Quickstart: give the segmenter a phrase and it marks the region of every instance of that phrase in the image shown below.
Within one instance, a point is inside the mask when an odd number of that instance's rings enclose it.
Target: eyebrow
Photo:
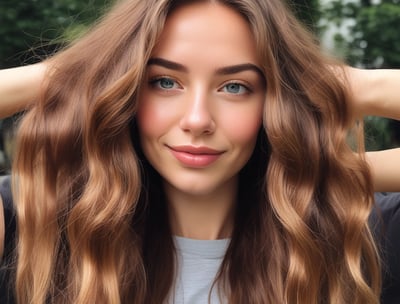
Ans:
[[[261,69],[257,65],[249,63],[240,64],[229,66],[223,67],[216,69],[216,74],[223,75],[227,75],[239,73],[245,71],[253,71],[260,75],[265,80],[265,76]],[[158,57],[154,57],[149,59],[147,65],[158,65],[164,67],[168,69],[174,70],[182,72],[188,72],[188,68],[185,66],[179,63]]]
[[[164,67],[168,69],[184,72],[188,72],[188,69],[184,65],[168,60],[161,58],[156,57],[154,58],[150,58],[147,64],[147,66],[152,65],[158,65]]]

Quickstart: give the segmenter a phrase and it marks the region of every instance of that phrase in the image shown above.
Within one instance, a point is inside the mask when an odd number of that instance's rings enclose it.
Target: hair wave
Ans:
[[[119,3],[85,36],[50,59],[49,79],[39,101],[24,118],[19,129],[18,149],[13,168],[18,224],[18,259],[16,277],[16,292],[18,303],[158,303],[165,301],[173,286],[174,270],[174,248],[158,174],[151,168],[142,154],[138,141],[135,122],[137,95],[150,56],[170,11],[188,2],[167,0],[130,0]],[[363,157],[363,146],[356,154],[348,145],[347,138],[351,120],[345,101],[350,97],[332,69],[337,63],[323,55],[313,38],[297,21],[281,1],[243,0],[217,1],[233,8],[247,19],[253,31],[267,81],[264,121],[253,156],[241,173],[239,203],[232,240],[215,283],[232,303],[379,303],[380,273],[377,252],[366,221],[372,206],[372,184],[368,167]]]

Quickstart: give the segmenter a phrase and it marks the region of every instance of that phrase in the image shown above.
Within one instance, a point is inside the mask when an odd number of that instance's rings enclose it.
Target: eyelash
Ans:
[[[245,92],[239,93],[231,93],[234,95],[244,95],[252,92],[250,86],[240,81],[231,81],[224,83],[220,90],[222,90],[228,86],[231,85],[237,85],[241,87],[242,88],[244,88]]]
[[[179,85],[177,81],[174,79],[170,77],[166,76],[156,76],[158,77],[154,77],[149,80],[149,84],[154,87],[157,87],[158,89],[165,90],[171,90],[172,88],[171,89],[163,88],[162,87],[158,85],[159,86],[155,85],[162,80],[165,80],[173,82],[174,85]]]

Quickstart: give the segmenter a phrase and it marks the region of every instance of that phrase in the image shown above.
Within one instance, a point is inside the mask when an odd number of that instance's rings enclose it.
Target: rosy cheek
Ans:
[[[169,120],[169,111],[163,106],[156,102],[146,99],[141,101],[138,111],[137,116],[137,121],[139,130],[141,134],[149,136],[156,136],[161,134],[168,124]]]
[[[155,120],[153,111],[149,105],[145,105],[141,104],[139,107],[137,114],[137,122],[140,133],[145,134],[150,134],[154,132],[153,128],[157,125],[153,123]]]
[[[261,127],[262,121],[261,115],[255,114],[257,115],[252,115],[246,116],[246,115],[226,117],[226,126],[230,126],[227,130],[232,137],[230,138],[234,138],[236,143],[247,144],[254,143],[257,137],[258,132],[260,127]]]

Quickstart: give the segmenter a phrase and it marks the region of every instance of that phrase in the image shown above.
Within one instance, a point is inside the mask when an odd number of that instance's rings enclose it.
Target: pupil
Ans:
[[[228,86],[228,90],[231,92],[235,93],[239,92],[239,85],[237,84],[229,84]]]

